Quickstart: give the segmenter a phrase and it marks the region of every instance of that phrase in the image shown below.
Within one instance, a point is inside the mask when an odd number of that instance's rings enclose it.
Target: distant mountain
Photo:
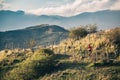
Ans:
[[[98,25],[100,29],[106,29],[114,27],[116,27],[120,26],[120,11],[114,11],[108,10],[93,12],[87,12],[74,16],[70,17],[54,16],[50,16],[44,15],[38,16],[34,15],[26,14],[22,11],[15,11],[17,12],[6,10],[1,10],[0,13],[0,29],[1,31],[10,30],[21,29],[29,26],[41,24],[47,24],[56,25],[63,26],[65,28],[75,27],[76,26],[90,24],[96,24]]]
[[[45,45],[49,45],[55,43],[53,44],[58,44],[60,41],[61,40],[66,38],[68,34],[68,31],[61,27],[56,25],[52,25],[44,24],[43,25],[39,25],[26,28],[17,30],[8,31],[4,32],[0,32],[0,50],[5,49],[20,48],[26,48],[30,47],[30,42],[34,42],[34,46]]]
[[[82,24],[80,25],[93,24],[97,24],[100,29],[110,29],[111,28],[120,26],[120,11],[116,11],[104,10],[105,11],[92,12],[88,12],[84,13],[71,17],[70,18],[72,26],[73,25],[77,25],[75,24],[79,25]]]

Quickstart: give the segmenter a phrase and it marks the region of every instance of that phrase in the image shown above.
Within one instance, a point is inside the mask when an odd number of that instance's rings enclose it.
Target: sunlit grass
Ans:
[[[112,41],[107,36],[108,31],[102,31],[104,32],[99,32],[87,35],[86,37],[78,39],[79,40],[71,39],[68,38],[68,39],[61,41],[61,43],[57,45],[49,46],[45,49],[41,48],[36,50],[33,52],[32,50],[28,49],[24,50],[20,49],[8,50],[4,50],[0,52],[0,80],[119,80],[120,78],[120,62],[119,64],[120,60],[119,52],[120,46]],[[87,48],[90,43],[93,48],[93,50],[91,54],[90,56],[88,51]],[[98,34],[102,34],[101,36]]]

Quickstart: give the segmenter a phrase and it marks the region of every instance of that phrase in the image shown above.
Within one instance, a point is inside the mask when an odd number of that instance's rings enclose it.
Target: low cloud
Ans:
[[[0,10],[5,10],[9,8],[10,6],[10,4],[4,2],[4,0],[0,0]]]
[[[120,0],[113,0],[115,1],[111,0],[74,0],[74,1],[73,3],[69,3],[65,5],[57,6],[59,7],[45,7],[32,10],[27,11],[27,13],[30,13],[38,15],[43,15],[41,14],[50,15],[56,15],[67,16],[71,16],[79,14],[83,12],[92,12],[100,10],[104,10],[109,9],[116,10],[116,9],[120,10],[120,5],[119,7],[120,3]],[[114,7],[111,7],[112,6]]]
[[[15,3],[16,2],[12,3],[6,3],[5,0],[0,0],[0,10],[4,10],[8,9],[13,10],[18,10],[22,9],[23,10],[28,14],[43,15],[53,15],[68,16],[72,16],[85,12],[94,12],[100,10],[104,10],[108,9],[113,10],[120,10],[120,0],[63,0],[65,1],[62,3],[61,1],[60,4],[58,0],[51,0],[53,1],[45,0],[49,2],[46,2],[46,5],[39,6],[39,8],[34,7],[35,5],[35,4],[33,5],[33,4],[29,2],[29,5],[20,5],[20,2],[18,7],[18,3],[17,2]],[[23,3],[28,1],[23,0],[21,0],[23,1],[19,1],[23,4]],[[34,0],[31,1],[34,2]],[[30,6],[34,6],[32,7],[30,7]],[[60,0],[62,1],[64,1],[62,0]],[[42,0],[41,1],[42,3]]]
[[[113,10],[120,10],[120,0],[117,1],[117,2],[112,5],[110,9]]]

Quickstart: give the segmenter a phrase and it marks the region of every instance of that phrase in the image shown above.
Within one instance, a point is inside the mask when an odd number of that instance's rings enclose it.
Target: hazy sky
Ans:
[[[22,10],[26,12],[26,13],[30,13],[38,15],[56,15],[67,16],[71,16],[79,14],[83,12],[92,12],[100,10],[104,10],[108,9],[113,10],[120,10],[120,0],[0,0],[0,10],[14,10],[12,11]]]

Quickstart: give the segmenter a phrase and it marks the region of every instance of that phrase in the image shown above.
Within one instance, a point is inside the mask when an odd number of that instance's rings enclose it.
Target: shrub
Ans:
[[[97,25],[95,24],[89,24],[85,26],[85,30],[86,29],[88,33],[95,33],[97,30]]]
[[[116,28],[112,30],[107,33],[107,37],[109,38],[110,42],[112,42],[116,44],[120,45],[120,27],[119,27],[117,28]]]
[[[7,73],[5,74],[7,75],[5,75],[3,80],[9,80],[7,79],[12,80],[32,80],[37,78],[41,76],[54,70],[55,66],[54,55],[52,51],[47,49],[42,49],[37,51],[31,56],[31,57],[20,63],[16,66],[17,67],[13,69]]]
[[[76,39],[74,38],[78,39],[79,37],[83,37],[87,35],[87,32],[84,28],[80,27],[75,29],[74,29],[70,31],[69,36],[71,38],[73,38]]]
[[[29,49],[30,47],[32,50],[32,46],[33,48],[36,44],[36,41],[34,39],[30,39],[28,42]]]

